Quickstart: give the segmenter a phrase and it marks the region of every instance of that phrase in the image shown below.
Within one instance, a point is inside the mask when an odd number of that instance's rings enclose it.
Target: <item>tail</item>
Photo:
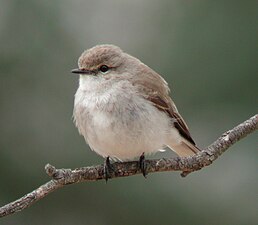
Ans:
[[[181,157],[192,156],[198,153],[199,151],[200,153],[200,149],[196,146],[191,143],[185,139],[184,138],[181,142],[175,145],[176,144],[172,144],[168,146],[172,150],[178,155]]]

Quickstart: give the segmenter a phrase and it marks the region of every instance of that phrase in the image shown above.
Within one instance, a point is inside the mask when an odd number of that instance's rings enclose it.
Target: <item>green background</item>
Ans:
[[[186,121],[197,144],[202,148],[210,144],[225,131],[257,113],[258,75],[258,26],[258,1],[168,0],[157,1],[143,0],[122,1],[114,0],[85,1],[81,0],[67,1],[0,0],[0,178],[0,202],[1,206],[22,196],[49,180],[44,171],[45,164],[50,163],[59,168],[73,168],[103,163],[103,159],[89,149],[72,122],[73,97],[78,85],[78,76],[70,74],[70,70],[77,67],[77,59],[83,50],[101,43],[108,43],[118,45],[125,51],[135,56],[164,76],[172,90],[171,94]],[[257,132],[236,144],[211,166],[182,179],[178,173],[172,172],[150,174],[147,179],[139,176],[110,180],[106,185],[104,181],[77,184],[65,187],[53,193],[22,212],[0,219],[0,224],[176,224],[258,224]],[[174,153],[168,152],[153,157],[172,157]]]

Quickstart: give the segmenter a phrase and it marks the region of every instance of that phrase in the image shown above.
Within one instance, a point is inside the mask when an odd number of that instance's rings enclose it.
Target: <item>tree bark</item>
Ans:
[[[184,177],[190,173],[201,169],[206,166],[208,166],[220,156],[224,152],[236,142],[258,129],[258,113],[256,115],[245,121],[234,128],[226,132],[213,143],[196,155],[191,157],[184,157],[166,158],[150,160],[146,160],[146,172],[148,173],[168,171],[182,171],[181,176]],[[103,165],[92,166],[74,169],[75,170],[67,169],[57,169],[48,163],[45,167],[46,172],[52,179],[38,188],[19,199],[0,208],[0,217],[3,217],[27,208],[39,200],[43,198],[52,192],[66,185],[75,183],[105,179],[104,170]],[[132,161],[130,162],[117,162],[112,164],[113,169],[110,173],[110,178],[114,178],[130,176],[142,173],[139,167],[139,161]]]

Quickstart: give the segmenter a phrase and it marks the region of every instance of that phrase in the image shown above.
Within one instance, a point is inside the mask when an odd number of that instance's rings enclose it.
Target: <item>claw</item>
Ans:
[[[147,178],[146,165],[145,161],[145,157],[144,152],[143,152],[139,159],[139,166],[142,173],[145,178]]]
[[[106,181],[107,184],[108,179],[112,177],[111,176],[110,174],[113,170],[113,168],[110,162],[110,160],[109,156],[105,159],[104,166],[104,177]]]

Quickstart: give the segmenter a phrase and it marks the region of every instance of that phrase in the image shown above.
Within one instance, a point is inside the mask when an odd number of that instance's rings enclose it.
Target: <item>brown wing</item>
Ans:
[[[174,125],[176,129],[178,129],[179,133],[191,143],[195,145],[195,143],[191,136],[188,128],[186,124],[180,114],[179,114],[175,105],[169,96],[169,88],[166,81],[157,73],[147,66],[141,62],[141,67],[138,67],[138,70],[134,71],[138,74],[132,77],[131,83],[138,88],[138,93],[148,100],[152,102],[154,106],[168,114],[172,118],[175,120]],[[136,62],[139,63],[139,61]]]
[[[152,96],[147,99],[152,102],[156,108],[157,107],[160,111],[161,110],[167,113],[171,118],[175,119],[174,125],[178,130],[181,135],[193,144],[195,145],[195,143],[191,136],[188,128],[186,124],[181,116],[175,109],[172,104],[174,103],[164,101],[161,97],[157,96]]]

